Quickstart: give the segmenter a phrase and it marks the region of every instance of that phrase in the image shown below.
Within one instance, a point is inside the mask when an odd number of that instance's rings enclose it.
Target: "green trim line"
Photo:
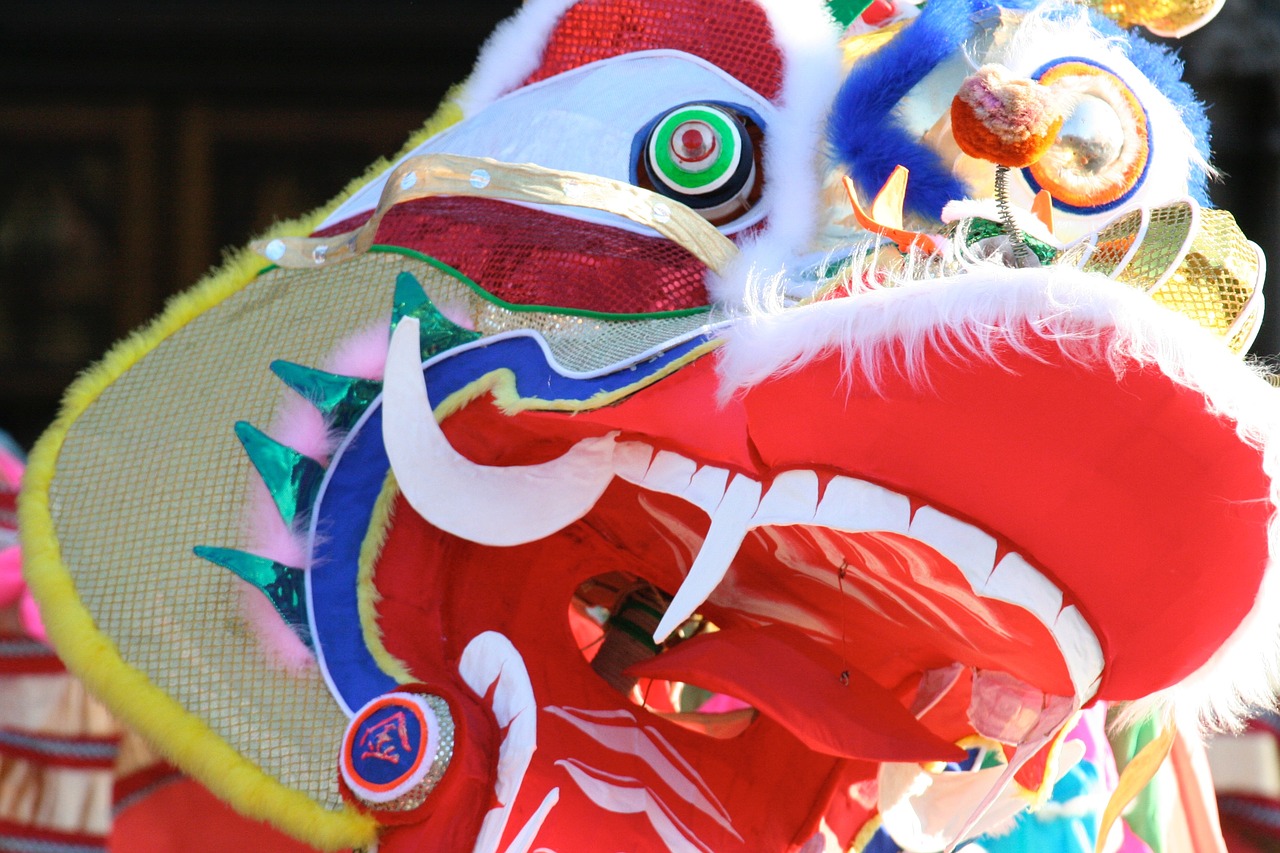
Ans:
[[[595,319],[614,322],[633,322],[646,320],[678,318],[710,313],[710,306],[661,312],[626,314],[601,312],[582,309],[563,308],[541,305],[521,305],[507,302],[492,295],[477,283],[458,270],[433,257],[411,249],[394,245],[376,244],[369,248],[369,253],[397,254],[428,264],[453,277],[474,291],[477,296],[505,310],[522,313],[546,313]]]
[[[654,164],[664,177],[677,187],[696,193],[724,179],[734,167],[741,150],[741,139],[735,128],[718,113],[702,107],[686,107],[675,110],[665,118],[655,131],[651,150],[654,160]],[[682,124],[689,121],[700,121],[710,126],[719,136],[720,150],[714,161],[703,171],[691,171],[682,167],[671,154],[671,141],[675,131]]]

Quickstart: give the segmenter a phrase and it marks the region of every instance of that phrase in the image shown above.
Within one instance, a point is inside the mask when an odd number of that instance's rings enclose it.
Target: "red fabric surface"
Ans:
[[[608,226],[582,222],[496,200],[473,198],[436,197],[399,204],[388,212],[379,226],[375,242],[414,249],[456,268],[494,296],[511,303],[616,313],[646,313],[705,307],[710,302],[704,284],[706,268],[683,248],[664,238],[644,236]],[[357,229],[369,216],[364,213],[316,233],[322,237]]]
[[[585,0],[569,9],[553,31],[539,67],[524,83],[532,83],[592,62],[636,51],[659,49],[679,50],[701,57],[732,75],[768,99],[776,97],[781,86],[783,58],[772,40],[772,29],[761,6],[747,0],[594,0]]]

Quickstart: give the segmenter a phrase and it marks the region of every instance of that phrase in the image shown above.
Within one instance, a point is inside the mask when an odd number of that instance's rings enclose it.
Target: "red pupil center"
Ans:
[[[679,159],[688,162],[695,162],[705,159],[711,152],[714,146],[714,138],[707,128],[693,124],[682,129],[676,128],[674,152]]]

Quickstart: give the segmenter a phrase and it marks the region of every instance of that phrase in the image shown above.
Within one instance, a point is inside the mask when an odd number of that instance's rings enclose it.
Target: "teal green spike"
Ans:
[[[866,9],[872,5],[873,0],[827,0],[827,6],[832,15],[842,27],[847,27],[855,21]]]
[[[247,422],[236,422],[235,431],[272,497],[285,523],[291,527],[304,520],[311,510],[324,473],[324,468],[319,462],[275,441]]]
[[[402,272],[397,276],[392,319],[392,332],[403,317],[411,316],[419,320],[422,357],[424,361],[441,352],[479,339],[481,334],[457,325],[444,316],[429,299],[418,280],[410,272]]]
[[[382,383],[374,380],[339,375],[277,359],[270,366],[271,370],[287,385],[311,403],[321,412],[332,427],[344,431],[349,431],[381,391]]]
[[[258,589],[266,596],[287,624],[309,648],[314,648],[307,615],[305,599],[305,573],[300,569],[290,567],[261,556],[237,550],[203,546],[197,546],[192,550],[196,556],[227,569]]]

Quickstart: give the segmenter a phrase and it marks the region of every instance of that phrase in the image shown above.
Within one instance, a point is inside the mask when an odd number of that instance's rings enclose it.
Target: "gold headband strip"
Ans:
[[[283,238],[253,242],[252,249],[284,268],[313,268],[332,265],[366,252],[372,244],[383,216],[396,204],[434,196],[468,196],[528,203],[566,205],[609,212],[650,228],[684,248],[711,270],[721,273],[738,254],[736,246],[707,220],[683,204],[640,187],[589,174],[548,169],[530,164],[511,164],[490,159],[447,154],[429,154],[408,159],[391,171],[372,217],[359,229],[327,238]]]

